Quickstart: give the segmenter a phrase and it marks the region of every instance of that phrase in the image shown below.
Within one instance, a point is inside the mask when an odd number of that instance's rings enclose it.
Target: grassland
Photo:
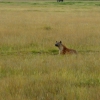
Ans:
[[[100,100],[100,2],[66,2],[62,3],[50,2],[31,2],[27,3],[21,2],[1,2],[0,5],[0,100]],[[78,51],[78,55],[68,55],[64,56],[58,55],[58,49],[54,46],[56,39],[57,41],[61,40],[67,47],[72,48]]]

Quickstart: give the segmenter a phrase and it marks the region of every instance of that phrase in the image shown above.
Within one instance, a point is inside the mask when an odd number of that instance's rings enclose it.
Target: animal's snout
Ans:
[[[55,46],[58,46],[56,43]]]

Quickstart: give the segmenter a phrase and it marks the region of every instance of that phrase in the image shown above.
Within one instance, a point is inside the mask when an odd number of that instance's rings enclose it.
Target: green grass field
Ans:
[[[61,3],[51,2],[0,2],[0,100],[100,100],[100,2],[65,2]],[[75,49],[79,53],[76,55],[67,55],[63,56],[58,54],[58,48],[55,47],[55,42],[62,40],[63,44],[69,48]]]

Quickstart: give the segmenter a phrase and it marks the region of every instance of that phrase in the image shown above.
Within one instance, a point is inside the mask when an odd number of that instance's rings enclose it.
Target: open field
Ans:
[[[100,100],[100,2],[65,2],[63,3],[49,2],[2,2],[0,4],[0,100]],[[58,55],[58,49],[54,46],[55,42],[60,40],[69,48],[74,49],[78,51],[78,55],[68,55],[64,56]]]

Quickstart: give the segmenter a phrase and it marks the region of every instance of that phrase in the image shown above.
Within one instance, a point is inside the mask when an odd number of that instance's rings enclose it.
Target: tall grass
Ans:
[[[62,5],[56,6],[51,4],[47,6],[43,5],[44,6],[36,5],[32,6],[26,5],[11,5],[0,4],[0,62],[0,100],[68,100],[100,100],[100,42],[100,12],[99,7],[95,6],[87,6],[79,5],[81,6],[73,5]],[[58,55],[58,49],[54,46],[56,39],[57,41],[61,40],[68,48],[72,48],[78,51],[78,55],[68,55],[64,56]]]

